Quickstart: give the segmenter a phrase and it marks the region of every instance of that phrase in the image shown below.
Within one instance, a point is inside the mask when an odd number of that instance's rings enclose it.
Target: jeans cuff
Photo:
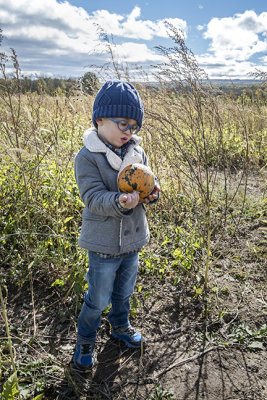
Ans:
[[[128,323],[123,325],[113,326],[112,327],[113,330],[122,329],[122,330],[127,329],[130,325],[129,321]]]

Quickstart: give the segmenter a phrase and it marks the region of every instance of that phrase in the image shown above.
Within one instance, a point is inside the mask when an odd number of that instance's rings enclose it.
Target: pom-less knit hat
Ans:
[[[127,118],[136,120],[139,126],[142,127],[143,112],[144,113],[142,101],[137,91],[131,83],[120,81],[107,81],[102,87],[97,94],[94,102],[93,109],[92,119],[95,127],[97,127],[96,120],[97,118],[112,117],[116,117]]]

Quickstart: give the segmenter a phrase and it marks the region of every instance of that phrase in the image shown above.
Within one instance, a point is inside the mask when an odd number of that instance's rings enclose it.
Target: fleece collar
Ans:
[[[137,136],[133,136],[134,143],[129,145],[127,152],[123,160],[116,154],[104,144],[104,143],[98,136],[96,128],[90,128],[85,131],[83,138],[84,144],[87,149],[91,152],[101,153],[105,153],[108,161],[111,167],[116,170],[121,171],[127,166],[134,163],[142,163],[142,158],[141,154],[136,151],[136,147],[140,144],[141,138]]]

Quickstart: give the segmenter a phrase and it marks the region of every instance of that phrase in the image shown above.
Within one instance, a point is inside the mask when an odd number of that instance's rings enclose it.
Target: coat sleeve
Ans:
[[[81,198],[84,204],[89,210],[91,213],[103,216],[123,217],[131,216],[132,210],[126,213],[121,212],[117,206],[116,199],[118,192],[115,192],[108,190],[103,181],[98,168],[94,160],[86,157],[79,152],[75,158],[74,167],[75,177]]]

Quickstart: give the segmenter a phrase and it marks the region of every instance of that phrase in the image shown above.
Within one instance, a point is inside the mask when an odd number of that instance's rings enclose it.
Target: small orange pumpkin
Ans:
[[[154,176],[150,168],[142,164],[137,163],[126,166],[121,172],[118,178],[118,186],[120,191],[124,193],[139,192],[139,197],[141,201],[150,194],[153,190],[155,185],[155,181]]]

